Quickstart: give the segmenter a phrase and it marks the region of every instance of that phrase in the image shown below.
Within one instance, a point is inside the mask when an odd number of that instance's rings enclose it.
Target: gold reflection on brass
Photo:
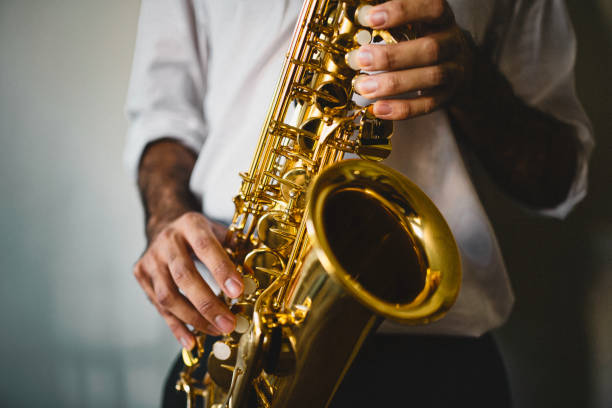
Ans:
[[[253,286],[240,299],[227,302],[233,312],[247,319],[248,329],[225,336],[222,341],[232,351],[228,359],[222,348],[221,361],[211,353],[208,357],[209,381],[199,382],[191,375],[210,351],[202,349],[203,337],[198,335],[197,350],[182,352],[185,366],[176,388],[186,392],[189,407],[202,397],[206,408],[287,407],[327,407],[366,337],[385,317],[406,324],[426,324],[443,316],[454,303],[461,283],[460,257],[452,235],[438,209],[419,188],[396,171],[377,163],[389,156],[394,123],[374,117],[368,108],[354,103],[352,82],[358,72],[352,69],[348,54],[364,44],[383,40],[389,43],[415,38],[417,32],[410,27],[402,31],[372,30],[358,23],[365,8],[381,1],[305,0],[282,71],[249,171],[241,173],[242,183],[234,202],[236,209],[225,244],[238,269]],[[353,154],[367,160],[343,160],[345,154]]]

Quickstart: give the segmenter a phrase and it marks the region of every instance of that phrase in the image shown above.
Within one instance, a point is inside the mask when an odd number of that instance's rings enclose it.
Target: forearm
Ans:
[[[465,94],[449,105],[449,111],[453,125],[460,135],[467,143],[499,186],[513,197],[534,208],[550,208],[562,202],[566,198],[575,176],[578,151],[578,142],[573,128],[538,110],[527,105],[515,95],[510,84],[491,62],[483,56],[477,56],[474,68],[474,78]]]
[[[193,152],[176,141],[166,139],[150,144],[145,150],[141,159],[138,175],[138,184],[145,213],[146,233],[149,242],[155,237],[160,230],[186,212],[200,210],[200,204],[198,200],[189,189],[189,179],[197,158]]]

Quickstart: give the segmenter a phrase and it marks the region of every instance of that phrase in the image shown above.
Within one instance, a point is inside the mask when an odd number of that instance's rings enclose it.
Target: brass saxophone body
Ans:
[[[421,190],[397,172],[377,163],[389,154],[393,122],[379,120],[353,101],[352,79],[359,73],[349,67],[345,55],[363,44],[381,40],[391,43],[411,34],[373,30],[358,24],[363,7],[379,2],[362,0],[306,0],[301,10],[273,100],[249,172],[241,173],[242,185],[234,201],[236,209],[225,244],[244,279],[245,291],[240,299],[227,302],[238,319],[236,331],[214,344],[212,352],[203,348],[203,336],[198,336],[196,350],[182,350],[186,367],[176,386],[187,393],[189,406],[195,406],[197,398],[204,398],[206,408],[233,407],[327,407],[367,335],[385,318],[405,323],[422,324],[440,317],[455,303],[461,281],[460,258],[453,236],[439,211]],[[199,382],[191,376],[203,358],[208,358],[209,381]],[[346,153],[358,155],[364,160],[342,160]]]

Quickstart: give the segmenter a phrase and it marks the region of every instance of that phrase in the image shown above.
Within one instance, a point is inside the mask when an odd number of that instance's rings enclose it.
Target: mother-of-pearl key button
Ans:
[[[219,360],[222,361],[227,360],[231,355],[231,347],[227,344],[221,341],[216,341],[213,345],[212,351],[214,356]]]
[[[254,279],[248,276],[244,276],[246,277],[243,277],[243,283],[244,287],[243,291],[244,295],[250,295],[254,293],[257,289],[257,284]]]
[[[236,321],[235,332],[242,334],[244,333],[248,330],[249,326],[249,320],[245,317],[241,315],[236,315]]]
[[[365,45],[370,43],[372,39],[372,36],[369,30],[362,29],[358,31],[357,32],[354,37],[355,41],[360,45]]]

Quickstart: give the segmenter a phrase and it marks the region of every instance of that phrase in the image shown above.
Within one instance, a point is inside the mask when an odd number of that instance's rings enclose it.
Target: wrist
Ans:
[[[201,206],[199,200],[189,188],[191,172],[195,164],[196,157],[194,153],[177,142],[169,140],[162,140],[149,145],[143,154],[139,170],[138,184],[145,213],[145,225],[148,242],[150,242],[168,225],[184,214],[191,211],[200,211]]]
[[[452,97],[449,102],[449,107],[467,107],[475,101],[475,87],[480,75],[477,71],[479,70],[481,62],[482,53],[476,44],[470,32],[459,28],[460,36],[459,46],[461,57],[459,65],[462,69],[461,79],[457,84]]]
[[[166,183],[154,189],[154,194],[149,194],[148,199],[142,199],[145,206],[146,235],[150,243],[163,229],[186,213],[191,212],[199,212],[201,208],[200,202],[189,189],[186,183],[178,183],[173,182]]]
[[[524,116],[524,103],[517,98],[510,83],[493,62],[487,52],[474,44],[470,36],[473,46],[473,54],[471,70],[469,78],[462,90],[448,105],[448,112],[453,123],[460,128],[460,136],[476,150],[486,149],[492,145],[504,144],[502,139],[507,133],[499,130],[504,128],[511,129],[520,128],[522,124],[516,123],[517,119]],[[522,137],[521,132],[516,132],[511,136],[516,139]]]
[[[197,212],[199,209],[192,206],[177,205],[170,208],[168,208],[164,211],[146,215],[146,234],[148,242],[152,242],[155,237],[170,224],[185,214],[191,212]]]

